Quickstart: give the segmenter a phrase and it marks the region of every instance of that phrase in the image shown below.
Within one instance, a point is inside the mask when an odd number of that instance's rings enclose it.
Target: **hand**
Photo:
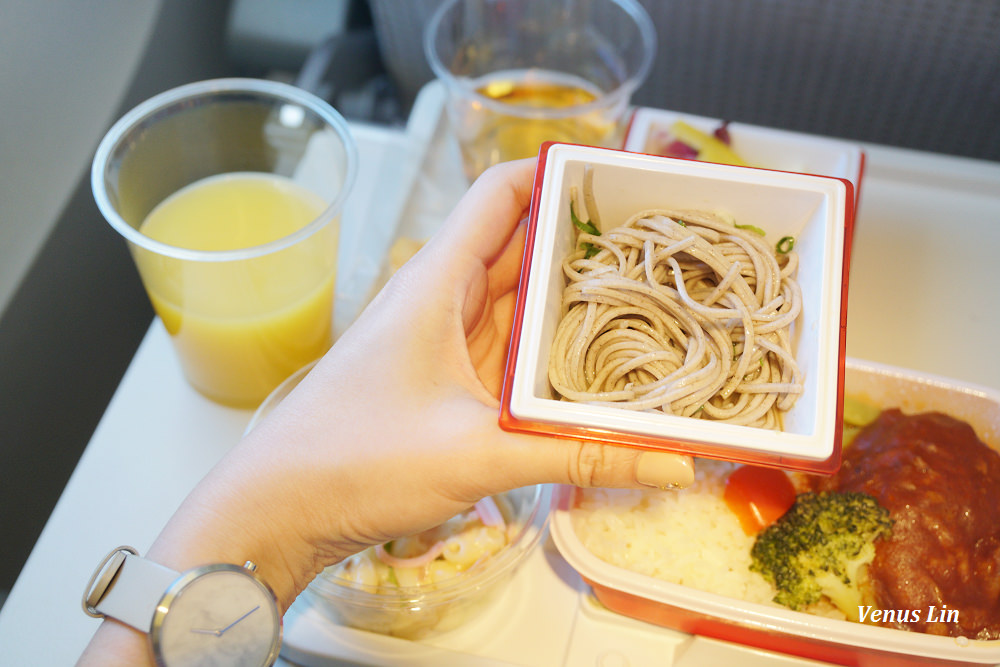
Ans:
[[[286,607],[322,568],[368,546],[435,526],[488,495],[535,483],[567,483],[582,486],[625,487],[687,485],[694,477],[690,458],[666,453],[643,453],[629,448],[504,432],[498,427],[498,396],[504,368],[525,237],[525,215],[530,198],[534,160],[505,164],[487,171],[472,187],[434,238],[401,269],[301,384],[218,465],[190,496],[149,552],[149,557],[180,570],[204,562],[253,560]]]
[[[503,164],[486,172],[462,199],[437,236],[403,267],[300,385],[200,483],[175,514],[146,556],[180,571],[204,563],[254,561],[285,609],[321,569],[363,548],[438,525],[485,496],[540,482],[608,487],[685,486],[694,479],[690,457],[505,432],[498,427],[498,395],[502,379],[525,238],[524,217],[530,198],[534,160]],[[105,623],[81,662],[135,664],[146,656],[139,635],[122,625]]]

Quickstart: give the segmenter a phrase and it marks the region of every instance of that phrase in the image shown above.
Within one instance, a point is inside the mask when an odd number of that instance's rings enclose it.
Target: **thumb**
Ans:
[[[490,462],[496,472],[503,469],[508,480],[513,476],[516,486],[543,483],[563,483],[582,487],[635,488],[647,487],[665,489],[688,487],[694,480],[694,463],[691,456],[669,452],[646,450],[611,444],[564,439],[507,432],[498,430],[494,433],[499,441],[488,449],[503,459]]]
[[[552,453],[563,459],[569,483],[577,486],[626,488],[640,486],[663,489],[685,488],[694,482],[694,463],[692,457],[669,452],[651,451],[594,442],[567,441],[560,451]]]

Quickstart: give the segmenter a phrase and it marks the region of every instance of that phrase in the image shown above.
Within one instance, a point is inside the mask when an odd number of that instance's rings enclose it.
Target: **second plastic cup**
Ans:
[[[446,0],[433,15],[425,31],[424,48],[431,68],[449,90],[449,116],[461,148],[466,176],[471,180],[495,163],[536,155],[541,143],[548,140],[608,147],[620,147],[631,95],[646,77],[656,50],[655,32],[648,14],[635,0],[564,0],[559,3],[535,0]]]

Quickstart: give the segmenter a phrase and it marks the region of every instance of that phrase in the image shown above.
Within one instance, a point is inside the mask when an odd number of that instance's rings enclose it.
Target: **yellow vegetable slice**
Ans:
[[[672,135],[678,140],[698,150],[698,159],[703,161],[743,166],[747,166],[746,162],[724,142],[707,133],[701,131],[687,123],[679,120],[674,122],[671,128]]]

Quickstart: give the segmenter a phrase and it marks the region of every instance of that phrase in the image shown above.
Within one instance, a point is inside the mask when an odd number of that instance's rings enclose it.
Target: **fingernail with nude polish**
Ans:
[[[691,457],[682,455],[663,452],[642,452],[636,460],[634,474],[635,481],[644,486],[665,490],[683,488],[692,484],[694,480],[694,464]]]

